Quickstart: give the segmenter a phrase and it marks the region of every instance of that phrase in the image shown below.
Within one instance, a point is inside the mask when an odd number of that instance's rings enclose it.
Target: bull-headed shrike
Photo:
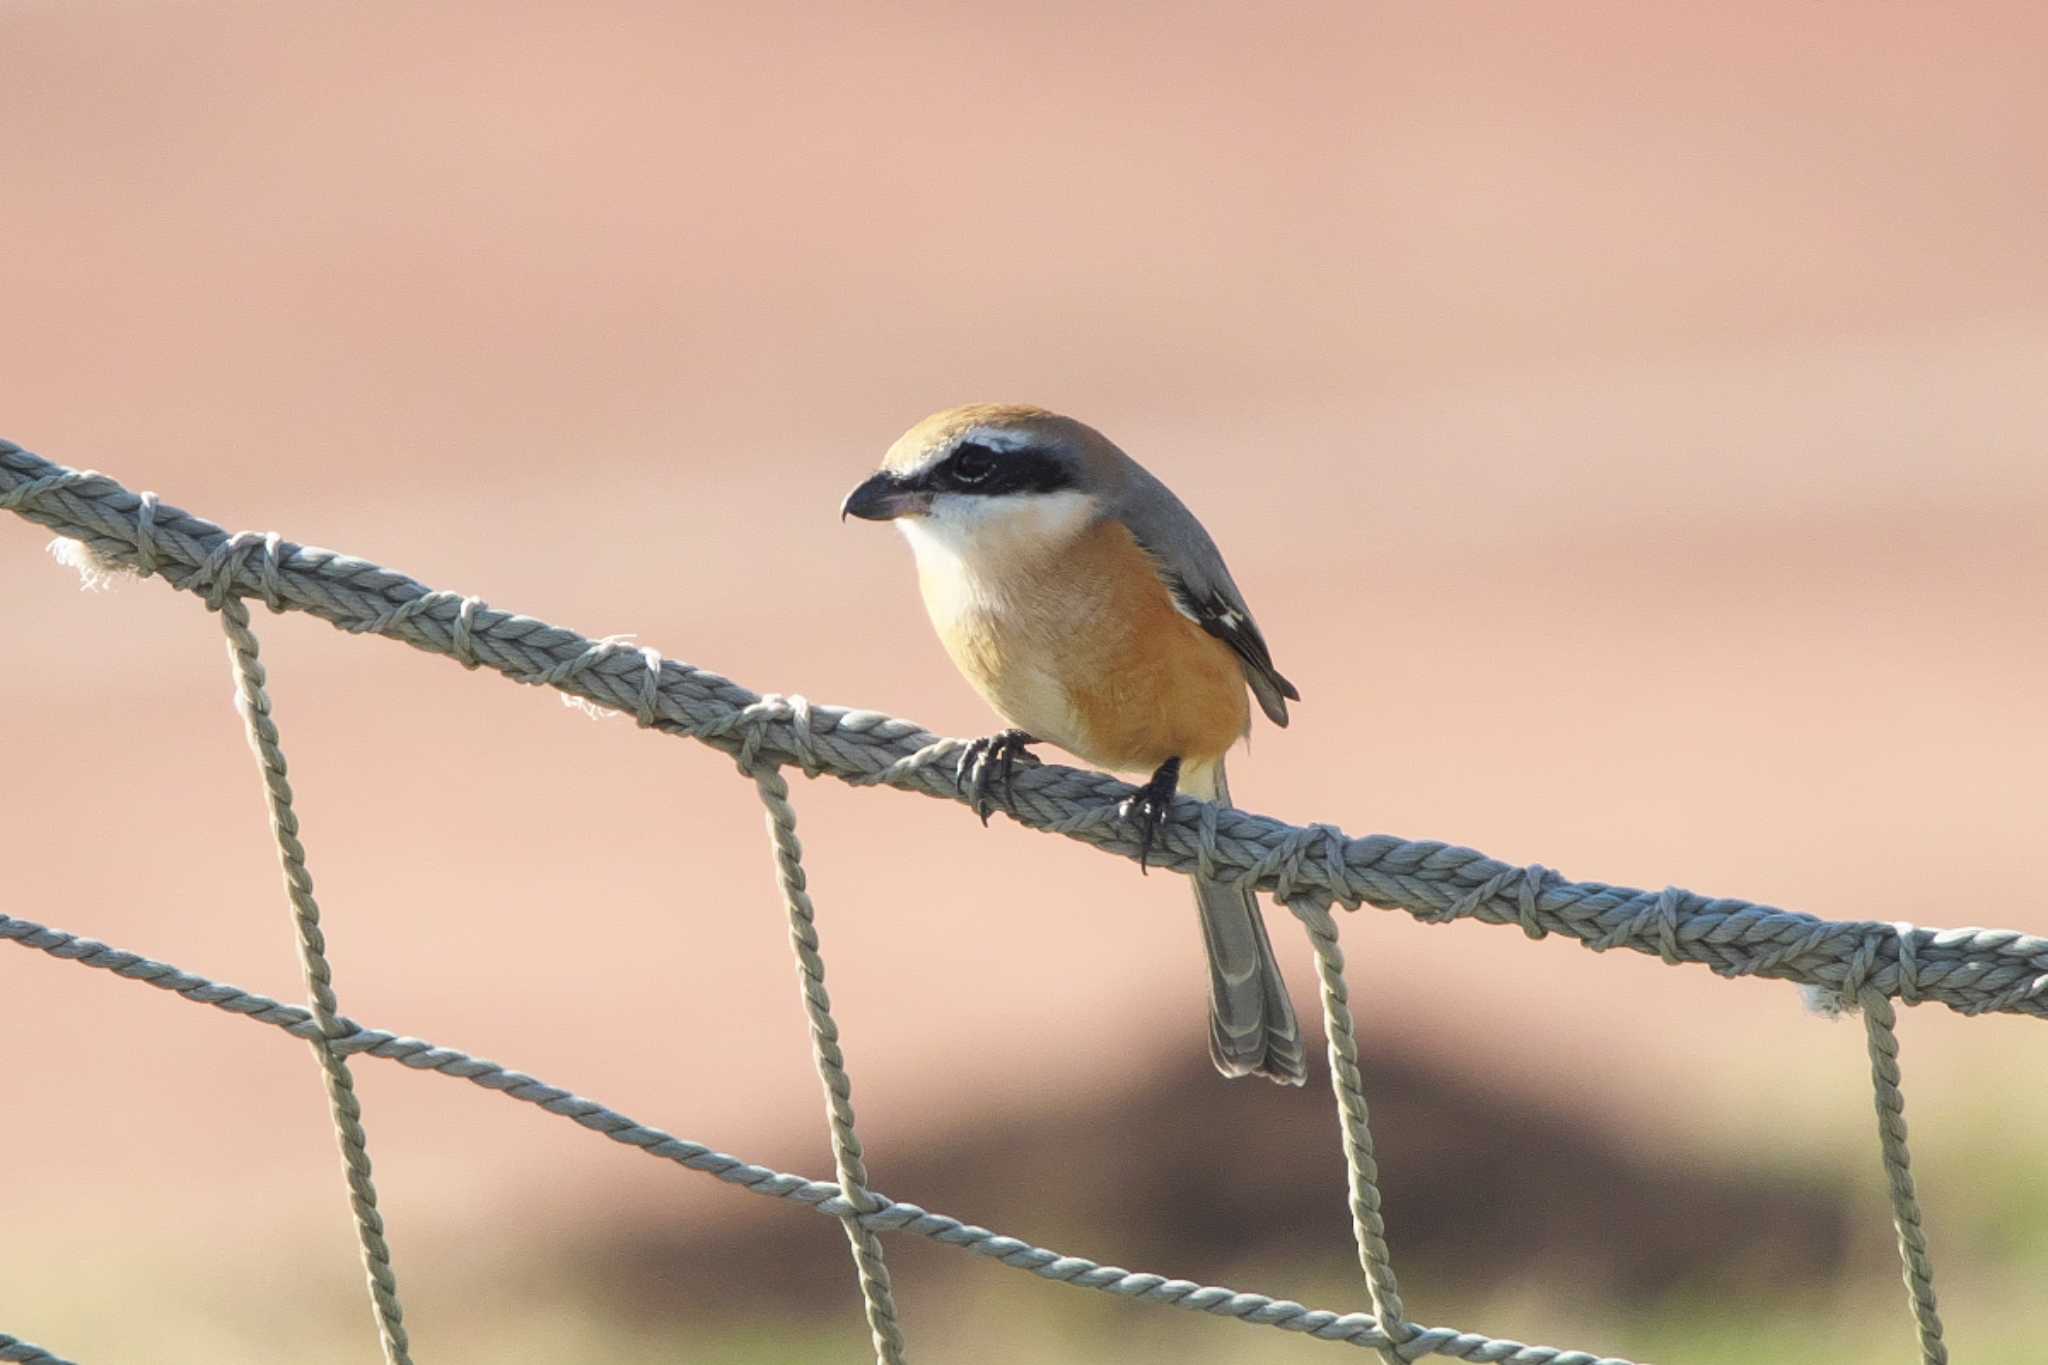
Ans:
[[[1227,805],[1224,754],[1250,731],[1249,693],[1277,726],[1288,724],[1287,702],[1300,694],[1275,668],[1265,642],[1210,535],[1169,489],[1100,433],[1077,421],[1026,405],[972,405],[939,412],[911,428],[887,453],[881,469],[846,497],[841,515],[896,522],[913,547],[926,609],[952,661],[1012,728],[975,744],[960,767],[961,783],[985,822],[992,807],[989,786],[1007,802],[1009,771],[1020,748],[1042,739],[1111,771],[1152,774],[1124,809],[1146,850],[1176,791]],[[1255,897],[1247,886],[1194,878],[1194,891],[1211,968],[1210,1055],[1224,1076],[1260,1075],[1287,1085],[1305,1078],[1303,1039]]]

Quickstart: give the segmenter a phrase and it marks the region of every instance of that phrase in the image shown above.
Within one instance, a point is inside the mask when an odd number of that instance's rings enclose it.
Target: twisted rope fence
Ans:
[[[384,1356],[393,1365],[411,1357],[348,1061],[363,1055],[462,1079],[540,1107],[651,1155],[840,1220],[849,1239],[878,1363],[896,1365],[908,1357],[879,1233],[911,1232],[1059,1282],[1372,1349],[1390,1363],[1435,1356],[1518,1365],[1630,1365],[1630,1361],[1422,1325],[1409,1320],[1393,1269],[1333,907],[1401,910],[1432,924],[1467,918],[1575,939],[1596,952],[1624,948],[1732,977],[1753,975],[1796,982],[1865,1021],[1881,1150],[1923,1363],[1947,1361],[1907,1144],[1892,1000],[1939,1003],[1959,1012],[2048,1015],[2048,939],[2005,930],[1828,921],[1742,900],[1570,881],[1540,866],[1512,866],[1460,847],[1381,835],[1352,839],[1330,825],[1300,826],[1179,797],[1150,852],[1158,865],[1213,877],[1248,877],[1302,920],[1315,953],[1356,1238],[1373,1312],[1345,1314],[1058,1254],[882,1195],[870,1186],[783,767],[960,801],[951,769],[964,741],[939,738],[902,719],[753,692],[720,676],[616,639],[595,640],[348,556],[252,532],[233,533],[94,472],[67,469],[0,441],[0,505],[81,544],[94,563],[161,577],[220,613],[251,745],[259,762],[312,1008],[260,996],[22,918],[0,914],[0,939],[114,973],[288,1032],[311,1043],[328,1092]],[[764,805],[832,1140],[836,1183],[774,1172],[676,1137],[532,1077],[449,1048],[359,1025],[340,1014],[282,750],[245,598],[261,597],[273,611],[305,611],[352,633],[375,634],[636,717],[642,727],[698,740],[734,757]],[[1018,769],[1013,786],[1017,820],[1134,859],[1139,847],[1114,810],[1134,788],[1106,775],[1043,763]],[[0,1361],[66,1365],[47,1350],[0,1332]]]

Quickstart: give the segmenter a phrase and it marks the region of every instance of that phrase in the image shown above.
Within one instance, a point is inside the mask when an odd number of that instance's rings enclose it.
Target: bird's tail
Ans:
[[[1304,1047],[1300,1026],[1276,962],[1256,896],[1243,884],[1211,881],[1191,876],[1211,972],[1210,1047],[1213,1064],[1226,1077],[1261,1075],[1279,1084],[1301,1085],[1306,1078]],[[1213,766],[1185,767],[1179,788],[1189,795],[1227,806],[1230,799],[1221,760]]]

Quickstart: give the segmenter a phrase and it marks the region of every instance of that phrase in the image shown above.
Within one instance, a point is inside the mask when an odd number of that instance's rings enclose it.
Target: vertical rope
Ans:
[[[1946,1365],[1948,1355],[1936,1306],[1933,1273],[1910,1164],[1893,1007],[1887,997],[1874,988],[1864,987],[1858,993],[1868,1043],[1878,1128],[1906,1287],[1917,1326],[1923,1365]]]
[[[898,1322],[891,1283],[880,1239],[855,1216],[881,1207],[870,1193],[862,1148],[855,1129],[850,1082],[826,990],[813,904],[809,895],[788,784],[775,766],[749,768],[765,809],[811,1036],[814,1062],[825,1092],[832,1147],[840,1189],[855,1212],[842,1220],[855,1260],[878,1365],[905,1365],[905,1344]]]
[[[333,1121],[349,1187],[360,1247],[387,1365],[410,1365],[409,1345],[383,1221],[378,1209],[360,1107],[346,1063],[329,1042],[350,1032],[340,1021],[315,900],[277,728],[271,717],[265,675],[245,602],[221,592],[214,603],[220,613],[250,743],[262,768],[272,829],[293,913],[311,1011],[321,1033],[311,1044],[325,1077]]]
[[[1416,1333],[1405,1319],[1405,1311],[1386,1238],[1374,1145],[1369,1126],[1369,1112],[1358,1067],[1358,1053],[1337,929],[1327,906],[1310,897],[1289,899],[1288,906],[1305,925],[1316,955],[1331,1077],[1338,1104],[1341,1134],[1347,1165],[1354,1234],[1376,1317],[1393,1344],[1380,1350],[1390,1363],[1404,1359],[1398,1347]]]

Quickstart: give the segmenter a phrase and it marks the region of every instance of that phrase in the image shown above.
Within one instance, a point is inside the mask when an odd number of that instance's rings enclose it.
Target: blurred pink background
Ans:
[[[897,536],[837,520],[838,499],[916,417],[970,399],[1043,402],[1100,426],[1175,487],[1214,532],[1305,703],[1232,765],[1238,799],[1277,816],[1456,842],[1585,878],[1749,897],[1826,916],[2048,930],[2038,879],[2048,671],[2048,263],[2041,13],[2034,5],[1412,6],[440,6],[385,9],[13,1],[2,8],[0,434],[222,522],[343,549],[595,636],[619,631],[755,687],[894,712],[957,735],[993,725],[932,640]],[[830,1162],[758,806],[727,760],[386,643],[258,615],[346,1013],[496,1059],[742,1157],[825,1177]],[[1129,1257],[1144,1209],[1251,1179],[1318,1192],[1283,1251],[1165,1237],[1151,1270],[1359,1308],[1328,1099],[1231,1090],[1201,1073],[1201,955],[1181,884],[941,803],[799,782],[802,834],[875,1183],[893,1195],[1107,1262]],[[1642,1357],[1769,1360],[1710,1292],[1735,1250],[1615,1296],[1580,1299],[1548,1251],[1508,1263],[1432,1211],[1456,1190],[1427,1174],[1448,1142],[1504,1177],[1497,1214],[1542,1252],[1560,1212],[1513,1129],[1534,1114],[1680,1183],[1658,1216],[1698,1223],[1716,1181],[1773,1180],[1841,1206],[1827,1258],[1765,1277],[1790,1325],[1906,1352],[1859,1030],[1811,1019],[1790,987],[1369,911],[1345,922],[1362,1037],[1380,1064],[1472,1101],[1463,1118],[1379,1125],[1391,1240],[1433,1248],[1407,1287],[1419,1320]],[[317,1072],[301,1046],[138,986],[12,949],[0,955],[1,1328],[82,1360],[374,1359]],[[368,1061],[356,1069],[421,1361],[860,1359],[864,1334],[839,1232],[480,1092]],[[197,603],[140,582],[82,597],[33,525],[0,518],[9,870],[1,909],[287,999],[301,995],[288,921],[215,627]],[[1954,1341],[2003,1361],[2048,1329],[2048,1112],[2039,1021],[1905,1013],[1906,1097]],[[1328,1345],[1112,1304],[893,1241],[906,1328],[925,1359],[1322,1359]],[[1181,1147],[1186,1178],[1112,1219],[1080,1197],[1090,1172],[1031,1141],[1073,1118],[1126,1160]],[[822,1248],[803,1284],[721,1283],[704,1246]],[[1276,923],[1305,1010],[1313,978],[1295,929]],[[697,1267],[641,1285],[632,1247]],[[1255,1137],[1189,1143],[1227,1108]],[[1248,1157],[1267,1112],[1299,1126]],[[1769,1216],[1729,1235],[1768,1251]]]

